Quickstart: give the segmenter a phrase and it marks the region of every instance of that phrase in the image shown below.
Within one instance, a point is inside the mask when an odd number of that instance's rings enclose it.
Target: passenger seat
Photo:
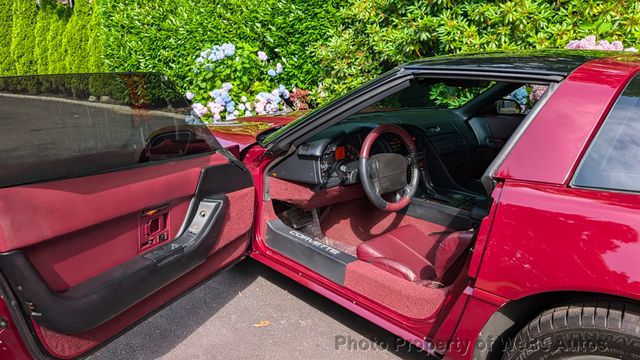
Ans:
[[[474,231],[459,231],[448,234],[434,234],[428,235],[423,233],[413,225],[404,225],[359,245],[356,250],[358,259],[372,264],[390,273],[410,281],[419,283],[426,286],[439,287],[447,272],[465,252],[469,247],[474,235]]]

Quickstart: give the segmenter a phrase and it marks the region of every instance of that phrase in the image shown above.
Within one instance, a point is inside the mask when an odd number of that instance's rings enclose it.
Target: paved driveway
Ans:
[[[247,260],[210,280],[145,321],[90,357],[91,360],[123,359],[304,359],[426,359],[425,353],[403,346],[403,341],[375,325],[361,318],[274,271],[252,260]]]

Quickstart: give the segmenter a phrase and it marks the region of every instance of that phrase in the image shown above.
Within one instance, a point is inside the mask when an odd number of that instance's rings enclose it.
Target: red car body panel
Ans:
[[[0,342],[3,346],[0,346],[0,359],[30,360],[31,357],[23,341],[20,336],[15,323],[12,319],[11,314],[4,300],[5,299],[0,299],[0,318],[6,322],[6,328],[0,330]]]
[[[515,179],[556,184],[566,184],[598,126],[619,94],[630,79],[640,68],[640,64],[635,62],[619,62],[608,59],[600,59],[585,63],[568,76],[562,83],[529,126],[523,136],[509,154],[494,177],[505,179]]]
[[[634,194],[612,193],[590,190],[572,189],[557,185],[537,184],[507,180],[504,185],[491,235],[492,240],[487,246],[476,284],[477,287],[509,299],[516,299],[544,292],[567,291],[597,292],[640,299],[640,268],[637,262],[640,256],[640,196]]]
[[[284,115],[262,116],[258,116],[242,118],[237,122],[230,124],[216,124],[208,125],[208,127],[222,146],[229,148],[237,145],[240,151],[256,143],[256,137],[263,132],[285,125],[302,116],[305,112],[295,112]]]

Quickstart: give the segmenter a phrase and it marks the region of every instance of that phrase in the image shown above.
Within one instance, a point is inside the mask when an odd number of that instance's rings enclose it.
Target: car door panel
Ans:
[[[184,221],[191,199],[195,192],[202,167],[229,164],[228,160],[220,154],[216,155],[144,168],[18,187],[0,189],[0,211],[4,214],[0,220],[0,246],[3,252],[24,248],[30,259],[52,289],[62,291],[136,256],[140,253],[138,228],[142,211],[160,204],[169,204],[169,238],[174,238]]]
[[[0,189],[0,210],[4,214],[0,220],[0,251],[4,252],[29,246],[130,214],[136,214],[140,211],[172,201],[188,199],[195,194],[201,172],[203,168],[219,165],[228,164],[229,160],[219,153],[208,156],[200,156],[196,158],[151,166],[96,175]]]
[[[85,353],[103,344],[114,336],[141,321],[165,304],[175,299],[189,289],[205,280],[218,271],[233,264],[245,253],[247,246],[248,234],[245,234],[212,255],[202,264],[150,296],[146,298],[111,320],[89,331],[77,334],[62,334],[40,326],[34,326],[36,333],[44,348],[52,355],[62,358],[73,358]]]
[[[0,90],[11,92],[15,83],[18,94],[0,94],[0,107],[8,111],[5,115],[16,124],[15,138],[0,147],[4,154],[0,159],[6,171],[0,172],[0,282],[3,297],[14,313],[18,313],[22,337],[37,335],[33,343],[53,356],[63,358],[77,357],[102,344],[215,272],[241,259],[246,252],[253,223],[255,195],[251,174],[221,145],[204,125],[189,125],[189,105],[180,94],[170,94],[165,98],[160,84],[167,79],[151,74],[111,74],[106,76],[90,74],[62,76],[53,80],[38,76],[34,84],[41,84],[45,95],[20,95],[22,79],[30,83],[33,78],[0,79]],[[114,91],[113,100],[125,94],[141,94],[150,98],[137,98],[111,104],[99,104],[77,99],[76,93]],[[28,111],[17,110],[23,102],[31,105]],[[77,91],[69,94],[66,84],[73,84]]]
[[[77,333],[87,331],[107,321],[203,262],[212,252],[221,232],[228,207],[228,200],[224,191],[235,191],[252,186],[250,178],[239,176],[237,182],[226,182],[218,187],[222,171],[229,177],[234,167],[238,173],[244,171],[235,165],[230,164],[201,168],[200,185],[192,187],[187,176],[185,184],[175,187],[188,192],[190,186],[194,192],[194,204],[187,217],[187,228],[175,239],[167,240],[166,244],[133,257],[94,276],[71,286],[62,293],[51,287],[30,260],[25,250],[15,250],[3,253],[0,257],[0,265],[25,308],[36,322],[61,333]],[[49,197],[54,200],[29,201],[34,185],[5,189],[11,195],[4,197],[12,203],[42,203],[47,209],[48,201],[69,205],[74,209],[82,208],[80,197],[85,197],[84,204],[91,204],[95,191],[86,191],[93,187],[101,187],[102,182],[116,175],[112,174],[96,175],[100,179],[83,178],[84,182],[92,184],[85,187],[74,187],[65,183],[82,181],[78,179],[62,181],[63,184],[47,183],[44,188],[67,189]],[[122,233],[129,235],[129,244],[139,245],[139,222],[137,217],[159,200],[170,206],[169,200],[157,198],[164,193],[165,186],[154,187],[156,179],[164,177],[152,178],[150,186],[132,196],[128,180],[108,199],[101,199],[105,203],[117,203],[127,200],[116,195],[123,190],[129,192],[129,196],[145,200],[128,202],[121,210],[134,220],[122,222]],[[81,219],[73,222],[95,228],[94,224],[104,217],[109,222],[117,213],[113,206],[105,206],[105,211],[96,206],[84,224]],[[38,226],[45,227],[50,220],[54,225],[65,212],[63,208],[53,212],[51,219],[39,220]],[[15,225],[6,220],[5,225],[10,225],[5,233],[11,234],[24,218],[22,211],[17,211]],[[90,263],[92,257],[81,254],[75,257]],[[171,196],[175,195],[182,199],[186,193],[168,191]],[[32,233],[41,235],[47,231],[36,229]],[[110,226],[100,228],[112,233]],[[136,185],[146,184],[137,178]],[[54,276],[60,277],[60,273],[53,271]],[[147,190],[154,194],[148,196]],[[40,214],[43,219],[47,214]]]

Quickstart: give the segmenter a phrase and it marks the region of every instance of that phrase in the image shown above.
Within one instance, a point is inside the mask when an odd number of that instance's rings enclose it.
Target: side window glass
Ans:
[[[82,74],[0,77],[0,129],[1,133],[0,150],[0,187],[4,187],[71,177],[83,176],[132,167],[144,163],[174,159],[185,156],[210,152],[218,146],[214,137],[191,110],[190,104],[176,89],[168,79],[160,74],[145,73],[141,74]]]
[[[580,187],[595,188],[628,191],[640,191],[640,79],[637,75],[627,86],[619,97],[606,118],[602,126],[582,161],[574,178],[573,185]]]

